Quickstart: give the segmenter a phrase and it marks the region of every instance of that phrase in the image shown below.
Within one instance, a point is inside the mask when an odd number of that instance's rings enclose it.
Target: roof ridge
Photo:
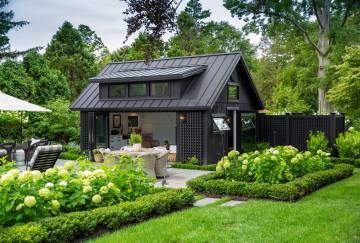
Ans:
[[[171,57],[167,57],[155,59],[151,60],[153,61],[157,61],[166,60],[175,59],[192,58],[202,57],[215,56],[229,55],[233,55],[237,54],[242,55],[240,51],[236,51],[234,52],[222,53],[204,54],[199,55],[185,56]],[[140,62],[144,62],[144,60],[132,60],[130,61],[125,61],[109,62],[106,64],[116,64],[129,63]]]
[[[121,69],[113,73],[120,72],[137,71],[151,70],[168,69],[176,68],[195,67],[203,66],[205,67],[209,66],[206,64],[199,64],[195,65],[187,65],[171,66],[155,67],[141,68],[125,69]]]

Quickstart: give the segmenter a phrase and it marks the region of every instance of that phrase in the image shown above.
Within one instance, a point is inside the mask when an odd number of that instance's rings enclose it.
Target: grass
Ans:
[[[360,242],[360,170],[356,169],[352,177],[328,186],[314,193],[295,203],[279,202],[260,200],[252,200],[234,207],[220,207],[216,204],[198,208],[192,208],[148,221],[144,223],[125,228],[97,239],[93,242],[210,242]]]

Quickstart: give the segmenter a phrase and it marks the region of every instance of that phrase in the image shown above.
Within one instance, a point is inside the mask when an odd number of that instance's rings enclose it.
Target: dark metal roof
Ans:
[[[198,74],[202,72],[206,69],[207,65],[195,65],[191,66],[170,67],[156,68],[146,68],[130,70],[125,69],[114,72],[103,74],[90,79],[93,82],[103,83],[120,82],[142,81],[165,80],[171,80],[182,79]]]
[[[111,99],[107,100],[103,99],[99,99],[99,83],[90,83],[73,103],[70,108],[74,110],[93,111],[115,110],[118,111],[165,111],[188,110],[207,110],[213,107],[237,65],[243,65],[246,70],[246,66],[240,53],[227,53],[225,54],[216,54],[197,56],[182,57],[158,59],[153,61],[147,65],[142,61],[115,62],[107,64],[100,73],[99,76],[106,76],[116,74],[121,70],[157,69],[156,70],[190,66],[201,66],[206,65],[207,67],[204,71],[192,78],[193,80],[180,98],[135,98]],[[262,109],[263,105],[247,71],[247,76],[251,84],[252,89],[256,95],[258,107]]]

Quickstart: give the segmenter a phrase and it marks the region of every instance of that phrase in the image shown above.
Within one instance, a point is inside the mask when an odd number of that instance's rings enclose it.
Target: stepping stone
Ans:
[[[207,205],[215,202],[221,199],[219,198],[207,198],[209,197],[202,199],[195,202],[194,205],[196,207],[206,206]]]
[[[220,205],[221,206],[227,206],[231,207],[245,202],[246,201],[238,201],[232,200],[227,202],[226,202]]]

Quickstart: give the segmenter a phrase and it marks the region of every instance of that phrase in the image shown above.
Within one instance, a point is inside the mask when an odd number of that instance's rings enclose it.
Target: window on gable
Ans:
[[[147,87],[146,83],[137,83],[135,84],[130,84],[129,87],[129,96],[132,97],[142,97],[147,96]]]
[[[163,97],[170,96],[169,87],[169,83],[167,82],[155,82],[150,84],[150,96],[155,97]]]
[[[235,85],[228,85],[228,100],[231,101],[238,101],[239,99],[239,86]]]
[[[125,84],[112,84],[110,85],[109,86],[109,98],[123,98],[127,96],[127,85]]]

